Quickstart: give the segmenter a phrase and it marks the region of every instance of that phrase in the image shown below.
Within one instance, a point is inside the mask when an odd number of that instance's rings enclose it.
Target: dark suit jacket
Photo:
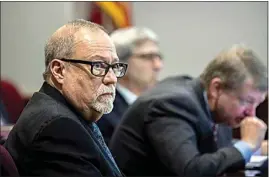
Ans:
[[[193,79],[178,77],[172,77],[163,81],[150,91],[141,96],[128,110],[112,137],[110,147],[117,163],[125,175],[130,176],[155,176],[160,175],[165,176],[169,175],[192,176],[213,176],[222,174],[225,172],[243,169],[245,165],[244,159],[240,152],[231,145],[232,135],[231,129],[224,125],[220,125],[218,136],[218,143],[214,142],[211,120],[211,113],[208,111],[206,102],[203,95],[204,90],[201,85],[199,79]]]
[[[91,128],[92,122],[87,122],[81,118],[80,114],[73,108],[57,90],[46,83],[44,83],[40,91],[34,94],[27,105],[16,124],[10,133],[5,145],[5,146],[12,156],[18,168],[20,175],[49,176],[121,176],[120,172],[115,169],[112,163],[98,141],[94,136]]]
[[[116,88],[116,96],[113,104],[114,106],[114,107],[111,113],[107,114],[104,114],[97,122],[97,124],[100,130],[101,131],[106,143],[109,144],[109,142],[115,129],[119,123],[122,118],[123,115],[128,108],[129,106],[125,99],[124,98]]]

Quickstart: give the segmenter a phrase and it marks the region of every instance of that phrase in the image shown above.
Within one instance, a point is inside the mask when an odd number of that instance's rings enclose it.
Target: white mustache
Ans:
[[[109,93],[113,94],[113,97],[115,97],[115,95],[116,89],[114,85],[110,85],[112,86],[106,86],[102,87],[99,89],[97,94],[100,95]]]

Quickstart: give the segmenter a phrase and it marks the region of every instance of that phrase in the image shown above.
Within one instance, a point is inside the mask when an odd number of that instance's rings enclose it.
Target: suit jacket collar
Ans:
[[[213,116],[211,110],[210,112],[208,101],[206,97],[205,98],[206,94],[205,96],[206,91],[204,87],[200,78],[195,78],[197,79],[193,79],[192,84],[193,82],[193,87],[196,95],[199,101],[200,102],[203,109],[207,115],[207,118],[208,116],[211,123],[213,122]]]
[[[65,98],[57,89],[53,87],[49,84],[46,82],[44,82],[39,92],[44,93],[47,95],[51,97],[58,102],[64,105],[73,112],[78,116],[76,117],[78,117],[84,120],[85,121],[87,120],[83,119],[82,114],[76,110],[74,106],[69,103]]]

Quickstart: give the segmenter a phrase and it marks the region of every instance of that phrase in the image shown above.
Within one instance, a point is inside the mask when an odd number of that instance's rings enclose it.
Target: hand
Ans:
[[[259,119],[255,117],[246,117],[241,123],[240,127],[241,139],[243,141],[247,143],[248,143],[254,153],[259,147],[260,149],[262,142],[264,139],[267,128],[266,124],[260,119]]]
[[[264,140],[262,143],[261,148],[261,155],[263,155],[267,156],[268,154],[268,140]]]

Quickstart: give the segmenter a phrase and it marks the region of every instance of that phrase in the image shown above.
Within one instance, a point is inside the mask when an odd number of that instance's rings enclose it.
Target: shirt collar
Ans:
[[[124,98],[128,104],[129,105],[130,105],[137,99],[137,95],[136,95],[132,92],[126,88],[119,84],[116,85],[117,89],[119,92]]]

